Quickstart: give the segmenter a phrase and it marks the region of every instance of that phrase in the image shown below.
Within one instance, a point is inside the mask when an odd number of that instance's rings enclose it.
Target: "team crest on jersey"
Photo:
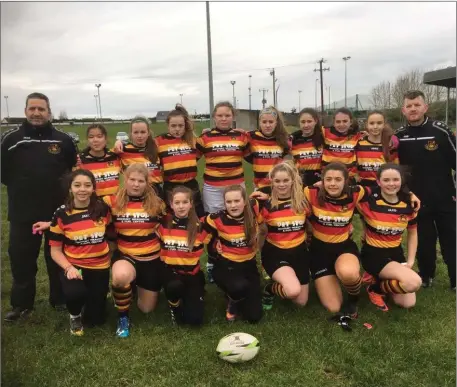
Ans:
[[[409,222],[408,221],[408,217],[406,215],[403,215],[399,216],[398,220],[403,223]]]
[[[48,148],[48,152],[52,154],[59,154],[61,152],[61,148],[59,144],[58,144],[52,143],[54,144],[50,144]]]
[[[438,145],[435,140],[430,140],[426,142],[425,148],[429,151],[433,151],[437,149],[438,147]]]
[[[114,162],[112,161],[108,161],[107,165],[111,167],[112,166],[114,165]]]
[[[94,222],[97,226],[102,226],[104,224],[104,220],[101,218],[99,219],[98,220]]]
[[[342,205],[341,210],[341,212],[344,212],[348,210],[348,206],[346,205]]]

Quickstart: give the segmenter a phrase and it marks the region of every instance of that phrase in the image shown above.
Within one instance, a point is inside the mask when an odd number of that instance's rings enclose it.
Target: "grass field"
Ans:
[[[51,310],[47,302],[48,287],[44,259],[40,256],[37,283],[36,309],[28,321],[12,325],[2,324],[2,385],[10,387],[35,386],[102,386],[113,387],[148,386],[155,387],[170,386],[318,386],[358,386],[362,387],[423,386],[435,387],[456,386],[456,333],[455,294],[449,290],[445,268],[440,260],[437,278],[433,288],[419,291],[416,308],[408,311],[392,306],[388,314],[377,311],[369,302],[364,289],[361,298],[359,319],[352,323],[353,332],[346,332],[334,323],[327,322],[328,315],[320,305],[312,286],[309,304],[304,308],[299,308],[286,301],[276,301],[273,310],[266,313],[259,325],[250,325],[242,322],[226,323],[224,317],[225,302],[221,292],[213,285],[207,285],[206,310],[206,324],[200,329],[172,327],[165,298],[161,295],[158,309],[148,316],[142,315],[133,305],[131,314],[134,325],[129,339],[119,340],[114,335],[116,322],[114,306],[109,308],[109,321],[105,327],[87,330],[83,338],[70,337],[68,330],[68,315]],[[249,333],[260,339],[260,353],[253,361],[245,364],[232,365],[217,358],[215,349],[219,339],[226,334],[239,331]],[[11,281],[7,251],[8,225],[6,221],[6,191],[2,186],[2,314],[8,310]],[[85,128],[75,126],[64,129],[79,132],[81,139],[80,149],[84,146]],[[118,131],[127,130],[126,126],[113,125],[108,128],[112,139]],[[248,189],[252,188],[252,169],[246,165]],[[165,125],[155,124],[154,131],[158,134],[166,130]],[[365,321],[371,323],[374,329],[368,330],[362,326]],[[357,216],[355,222],[356,232],[360,227]],[[197,133],[203,128],[198,124]]]

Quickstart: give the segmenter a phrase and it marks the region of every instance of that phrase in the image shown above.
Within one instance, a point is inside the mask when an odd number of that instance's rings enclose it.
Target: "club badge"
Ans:
[[[425,145],[425,149],[427,149],[429,151],[435,151],[438,147],[438,145],[435,140],[429,140]]]
[[[61,152],[61,148],[59,144],[53,143],[48,146],[48,152],[52,154],[59,154]]]

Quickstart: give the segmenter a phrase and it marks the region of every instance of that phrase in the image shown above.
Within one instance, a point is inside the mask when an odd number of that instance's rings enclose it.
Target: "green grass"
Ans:
[[[44,259],[40,256],[37,280],[36,310],[27,322],[2,326],[2,384],[9,387],[30,386],[106,386],[110,387],[145,386],[250,386],[377,386],[456,386],[455,326],[455,293],[450,292],[444,265],[440,261],[437,278],[433,288],[419,291],[417,306],[409,312],[392,306],[388,313],[379,312],[368,302],[366,293],[362,291],[359,320],[352,323],[353,332],[349,333],[327,320],[328,315],[320,305],[312,287],[309,304],[304,308],[299,308],[286,301],[276,301],[273,310],[267,313],[258,325],[251,325],[240,322],[229,324],[224,321],[224,298],[215,285],[207,285],[206,310],[206,323],[200,330],[171,326],[165,299],[161,293],[158,310],[145,317],[133,305],[132,316],[134,324],[131,337],[122,341],[115,337],[115,308],[110,304],[108,322],[105,327],[88,330],[83,338],[70,337],[68,330],[68,315],[51,310],[47,302],[48,287]],[[250,333],[260,340],[260,353],[254,360],[246,364],[232,365],[217,358],[215,349],[219,339],[225,335],[237,331]],[[6,192],[2,186],[2,225],[2,313],[8,311],[11,280],[7,251]],[[126,126],[113,125],[108,127],[111,139],[118,131],[127,130]],[[248,188],[252,190],[252,169],[246,165]],[[153,126],[156,134],[166,131],[165,125],[158,124]],[[71,127],[79,133],[84,147],[84,127]],[[368,330],[362,326],[365,321],[371,323],[374,329]],[[354,221],[357,235],[360,224],[357,216]]]

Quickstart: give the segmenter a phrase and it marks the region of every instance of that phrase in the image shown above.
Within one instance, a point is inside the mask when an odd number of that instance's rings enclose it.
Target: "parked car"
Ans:
[[[121,140],[119,141],[125,142],[129,141],[129,137],[127,133],[125,132],[118,132],[116,136],[116,140]]]
[[[80,140],[79,135],[77,133],[73,132],[68,132],[68,134],[73,140],[75,144],[79,144]]]

